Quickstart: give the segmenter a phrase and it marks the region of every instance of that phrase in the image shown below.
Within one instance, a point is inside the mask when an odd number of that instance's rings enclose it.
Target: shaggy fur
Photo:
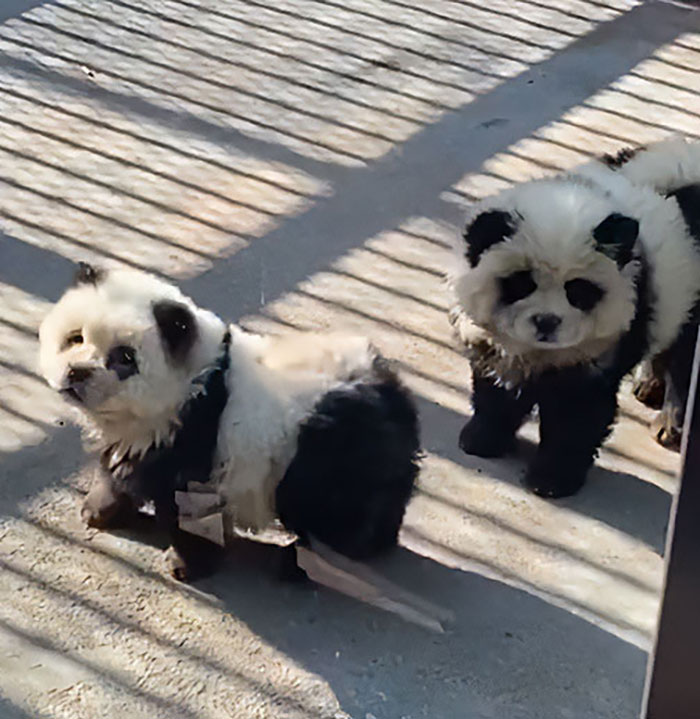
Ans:
[[[691,320],[668,350],[660,353],[644,363],[635,387],[635,395],[648,406],[663,410],[652,425],[653,434],[660,444],[676,451],[680,451],[683,424],[694,351],[698,309],[696,305]],[[643,148],[636,152],[628,151],[624,161],[619,164],[620,172],[635,183],[651,185],[655,190],[676,201],[682,213],[689,231],[696,245],[700,247],[700,143],[691,144],[679,139],[672,139],[647,148]]]
[[[700,148],[673,141],[634,152],[621,152],[616,158],[591,162],[568,174],[518,185],[478,204],[469,220],[450,281],[457,301],[450,316],[470,355],[474,379],[474,415],[459,436],[464,452],[485,456],[500,456],[512,447],[515,433],[533,406],[539,405],[541,442],[525,480],[530,489],[544,496],[565,496],[579,490],[602,442],[610,432],[616,414],[616,394],[622,378],[643,358],[668,350],[691,317],[700,289],[700,251],[693,240],[694,222],[682,202],[696,191],[687,185],[700,171]]]
[[[82,514],[90,525],[104,527],[115,523],[146,501],[153,501],[159,523],[171,533],[170,570],[180,578],[190,578],[210,568],[205,560],[216,553],[216,546],[180,530],[174,492],[187,489],[190,482],[209,483],[221,498],[227,536],[241,530],[262,531],[279,520],[303,541],[316,539],[351,557],[369,557],[394,545],[418,469],[418,422],[412,400],[393,372],[364,338],[307,334],[283,338],[261,337],[230,326],[182,295],[176,288],[152,277],[125,271],[97,271],[81,265],[75,283],[46,317],[40,331],[40,363],[47,381],[74,403],[101,455],[102,470],[86,499]]]

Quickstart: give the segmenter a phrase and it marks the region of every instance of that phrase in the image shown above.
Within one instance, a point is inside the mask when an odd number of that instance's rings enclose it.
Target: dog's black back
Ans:
[[[284,525],[304,541],[313,536],[342,554],[354,558],[367,558],[395,545],[406,506],[411,495],[418,469],[419,439],[417,414],[411,398],[393,374],[385,370],[379,377],[362,381],[328,392],[317,404],[313,412],[301,425],[296,453],[277,489],[276,496],[277,512]]]

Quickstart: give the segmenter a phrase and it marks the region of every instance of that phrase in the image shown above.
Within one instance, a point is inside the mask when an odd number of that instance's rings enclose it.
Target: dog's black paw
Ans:
[[[577,467],[567,466],[565,462],[551,460],[541,456],[536,456],[528,469],[524,479],[525,486],[535,494],[541,497],[551,499],[567,497],[576,494],[585,483],[588,468],[582,469]]]
[[[102,496],[97,496],[95,492],[90,492],[86,498],[81,509],[81,518],[88,527],[99,529],[114,529],[128,527],[133,523],[136,515],[136,509],[132,501],[126,495]]]
[[[278,551],[274,554],[273,569],[274,573],[279,580],[286,583],[291,583],[298,584],[308,582],[309,578],[305,571],[298,565],[296,548],[295,543],[285,547],[280,547]]]
[[[514,450],[515,440],[513,433],[505,433],[490,423],[475,416],[463,428],[459,437],[459,447],[464,453],[485,458],[499,458]]]
[[[186,582],[191,581],[193,572],[188,561],[182,553],[178,551],[172,544],[165,552],[164,557],[165,565],[168,572],[173,578],[179,581]]]
[[[180,534],[177,541],[177,545],[173,544],[165,551],[165,566],[170,575],[179,581],[190,582],[209,576],[217,570],[223,561],[224,549],[217,544],[193,535]]]
[[[682,436],[682,416],[667,407],[662,410],[651,423],[651,432],[658,444],[672,451],[681,452]]]
[[[633,393],[637,400],[643,404],[653,409],[659,409],[663,406],[665,393],[665,382],[662,378],[658,378],[653,376],[637,381],[633,388]]]

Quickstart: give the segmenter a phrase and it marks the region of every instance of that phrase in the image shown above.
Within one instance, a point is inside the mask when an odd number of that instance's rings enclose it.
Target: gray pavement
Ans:
[[[637,717],[662,578],[662,553],[678,458],[652,443],[647,426],[652,414],[624,394],[619,425],[581,495],[551,504],[525,494],[518,481],[537,432],[533,422],[524,427],[520,457],[498,462],[461,456],[455,438],[468,411],[468,368],[453,346],[445,314],[448,300],[441,276],[467,204],[512,182],[571,166],[588,156],[680,132],[700,137],[700,15],[678,5],[620,0],[495,0],[486,7],[468,0],[278,0],[61,0],[46,3],[5,0],[0,7],[0,647],[0,717],[202,717],[282,717],[572,719]],[[446,633],[438,636],[329,591],[278,585],[269,575],[269,549],[251,544],[232,548],[226,570],[193,588],[174,584],[161,571],[161,538],[149,530],[100,534],[82,527],[77,512],[90,472],[77,431],[66,423],[65,410],[36,374],[36,328],[49,303],[59,296],[77,259],[143,268],[176,280],[201,303],[251,328],[278,333],[294,328],[344,328],[369,334],[399,365],[420,403],[427,457],[397,553],[377,565],[389,578],[456,613]]]

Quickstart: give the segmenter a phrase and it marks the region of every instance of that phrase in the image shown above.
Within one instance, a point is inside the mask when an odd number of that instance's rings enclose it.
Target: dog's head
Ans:
[[[525,183],[483,202],[466,228],[459,270],[452,279],[457,301],[474,323],[491,333],[498,342],[518,354],[546,353],[555,364],[557,352],[582,351],[614,342],[629,326],[635,311],[635,275],[634,248],[638,233],[638,222],[617,208],[609,195],[587,181],[569,177]]]
[[[223,323],[213,314],[197,307],[175,287],[150,275],[121,270],[100,270],[81,263],[72,285],[44,319],[40,329],[40,369],[50,385],[79,407],[99,425],[138,431],[138,425],[157,424],[159,419],[173,414],[186,398],[192,378],[215,359],[225,330]]]

